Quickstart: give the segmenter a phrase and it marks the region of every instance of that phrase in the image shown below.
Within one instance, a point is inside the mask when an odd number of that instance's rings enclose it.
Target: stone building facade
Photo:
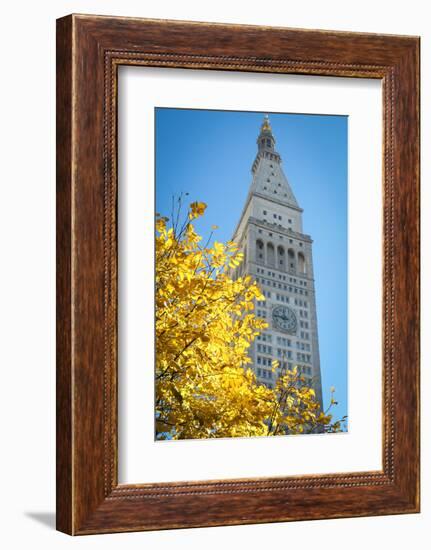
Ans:
[[[244,260],[235,276],[249,274],[258,282],[265,296],[265,301],[256,303],[256,314],[266,320],[270,326],[255,341],[250,350],[253,369],[260,383],[273,387],[278,373],[272,373],[272,360],[279,360],[281,369],[291,369],[297,365],[308,382],[316,390],[316,396],[322,405],[321,379],[312,250],[312,238],[303,233],[302,212],[282,168],[281,158],[275,147],[275,140],[268,116],[265,116],[257,141],[258,151],[252,166],[252,183],[238,224],[233,237],[244,253]]]

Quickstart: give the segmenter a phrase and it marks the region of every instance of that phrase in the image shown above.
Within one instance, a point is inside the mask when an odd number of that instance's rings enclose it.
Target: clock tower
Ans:
[[[296,365],[316,394],[322,408],[321,380],[311,237],[303,233],[302,212],[282,168],[281,158],[275,147],[275,140],[268,116],[265,116],[257,140],[258,151],[252,166],[252,183],[238,224],[233,237],[244,254],[244,261],[235,272],[234,277],[250,275],[256,280],[265,296],[265,301],[256,303],[256,315],[265,319],[269,326],[255,341],[250,349],[253,369],[259,382],[271,387],[275,385],[277,374],[272,372],[272,360],[278,360],[282,369],[291,369]]]

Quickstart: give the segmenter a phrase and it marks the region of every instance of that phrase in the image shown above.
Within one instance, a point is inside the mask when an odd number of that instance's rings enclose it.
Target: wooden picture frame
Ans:
[[[415,37],[233,25],[74,15],[57,20],[57,529],[69,534],[83,534],[390,514],[419,512],[419,38]],[[383,86],[384,169],[383,178],[384,215],[383,286],[383,471],[198,482],[119,485],[117,474],[117,245],[116,222],[117,174],[117,70],[120,65],[206,69],[381,79]]]

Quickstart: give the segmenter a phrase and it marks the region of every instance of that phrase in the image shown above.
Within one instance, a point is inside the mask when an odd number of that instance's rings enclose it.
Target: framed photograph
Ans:
[[[419,37],[91,16],[71,15],[57,20],[57,528],[70,535],[419,512]]]

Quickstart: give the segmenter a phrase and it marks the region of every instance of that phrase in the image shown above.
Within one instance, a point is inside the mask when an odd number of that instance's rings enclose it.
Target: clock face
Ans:
[[[280,329],[285,332],[292,334],[296,333],[297,327],[297,319],[295,313],[289,307],[280,305],[275,307],[272,312],[272,315],[274,326]]]

